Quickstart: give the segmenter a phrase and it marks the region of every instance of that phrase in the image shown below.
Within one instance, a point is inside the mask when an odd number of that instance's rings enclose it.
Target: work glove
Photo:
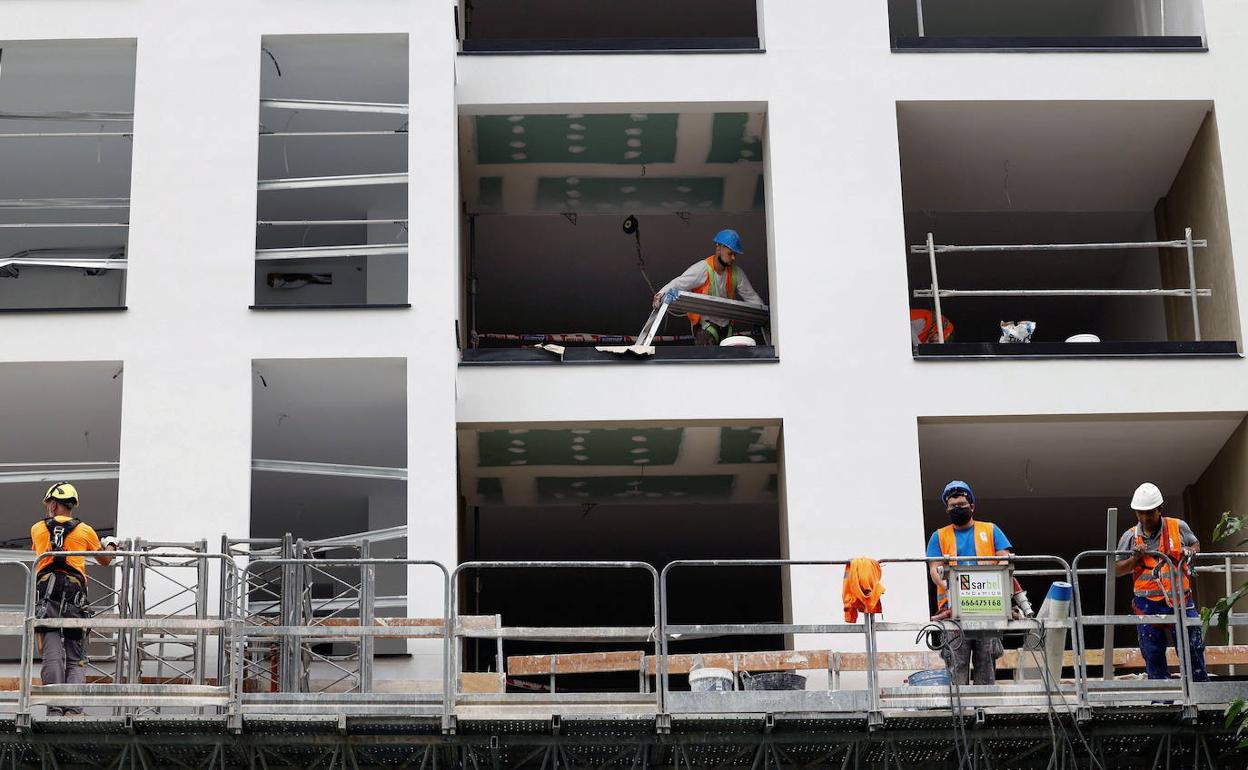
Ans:
[[[115,549],[119,547],[120,542],[117,537],[108,536],[101,539],[101,545],[103,549],[113,548]]]

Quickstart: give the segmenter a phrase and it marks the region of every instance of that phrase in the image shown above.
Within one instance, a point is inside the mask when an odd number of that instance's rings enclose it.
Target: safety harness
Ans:
[[[37,613],[39,617],[46,617],[49,607],[56,606],[59,617],[85,617],[89,615],[85,577],[80,571],[68,563],[68,557],[64,554],[67,538],[83,522],[72,518],[68,521],[58,521],[54,518],[48,518],[43,522],[48,531],[51,554],[49,560],[37,573]]]

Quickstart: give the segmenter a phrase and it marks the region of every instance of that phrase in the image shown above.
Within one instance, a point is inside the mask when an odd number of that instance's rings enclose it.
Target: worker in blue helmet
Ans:
[[[1000,528],[989,522],[975,520],[976,499],[969,483],[955,479],[944,487],[940,496],[951,523],[932,533],[925,553],[929,559],[929,575],[937,590],[937,612],[933,620],[947,619],[952,615],[944,574],[946,562],[937,560],[953,557],[1006,556],[1011,555],[1013,546]],[[943,634],[943,642],[940,652],[954,684],[964,685],[972,683],[977,684],[995,684],[995,661],[1004,654],[1001,634],[997,632],[964,632],[954,629]],[[960,564],[975,563],[962,560]]]
[[[653,305],[657,307],[666,293],[674,291],[685,291],[762,305],[762,299],[752,286],[744,272],[735,262],[743,253],[741,238],[735,230],[724,229],[714,236],[715,253],[709,257],[694,263],[686,271],[663,287],[653,298]],[[734,334],[730,319],[705,316],[689,313],[689,318],[697,345],[717,345],[724,339]]]

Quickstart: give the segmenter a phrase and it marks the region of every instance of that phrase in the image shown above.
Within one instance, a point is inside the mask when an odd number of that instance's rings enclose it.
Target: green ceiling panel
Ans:
[[[488,505],[502,505],[505,503],[501,479],[492,477],[480,477],[477,483],[477,493],[481,504]]]
[[[498,211],[502,209],[502,203],[503,177],[483,177],[479,179],[478,200],[477,204],[480,211]]]
[[[764,445],[760,441],[764,428],[760,426],[747,428],[735,427],[721,428],[719,464],[777,463],[777,451],[774,446]]]
[[[482,431],[478,433],[479,467],[532,466],[658,466],[675,464],[684,431],[676,428],[616,429],[534,429]]]
[[[706,161],[711,163],[762,162],[762,137],[746,137],[746,129],[750,116],[746,113],[717,113],[713,120],[711,148]]]
[[[546,211],[573,211],[589,213],[597,211],[633,211],[641,209],[661,209],[675,211],[713,211],[722,208],[724,182],[722,178],[579,178],[550,177],[538,179],[538,209]]]
[[[638,477],[630,476],[608,477],[541,477],[537,479],[539,504],[577,504],[591,502],[612,504],[635,503],[721,503],[730,501],[735,479],[733,475],[714,475],[710,476],[652,476]]]
[[[636,164],[669,163],[675,160],[677,114],[608,114],[604,115],[490,115],[476,117],[477,162],[483,164],[550,163]]]

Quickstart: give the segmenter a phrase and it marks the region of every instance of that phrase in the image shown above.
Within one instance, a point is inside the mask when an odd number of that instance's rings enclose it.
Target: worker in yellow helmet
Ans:
[[[44,496],[44,517],[31,528],[32,547],[37,557],[36,618],[74,618],[87,616],[87,593],[86,558],[79,555],[57,555],[57,552],[117,550],[117,539],[110,537],[101,540],[91,526],[75,518],[72,512],[79,503],[79,494],[71,483],[59,482],[49,487]],[[82,684],[86,678],[85,630],[37,627],[42,658],[41,677],[43,684]],[[49,716],[76,716],[82,714],[82,708],[67,706],[48,706]],[[96,560],[103,565],[111,563],[111,556],[96,556]]]

